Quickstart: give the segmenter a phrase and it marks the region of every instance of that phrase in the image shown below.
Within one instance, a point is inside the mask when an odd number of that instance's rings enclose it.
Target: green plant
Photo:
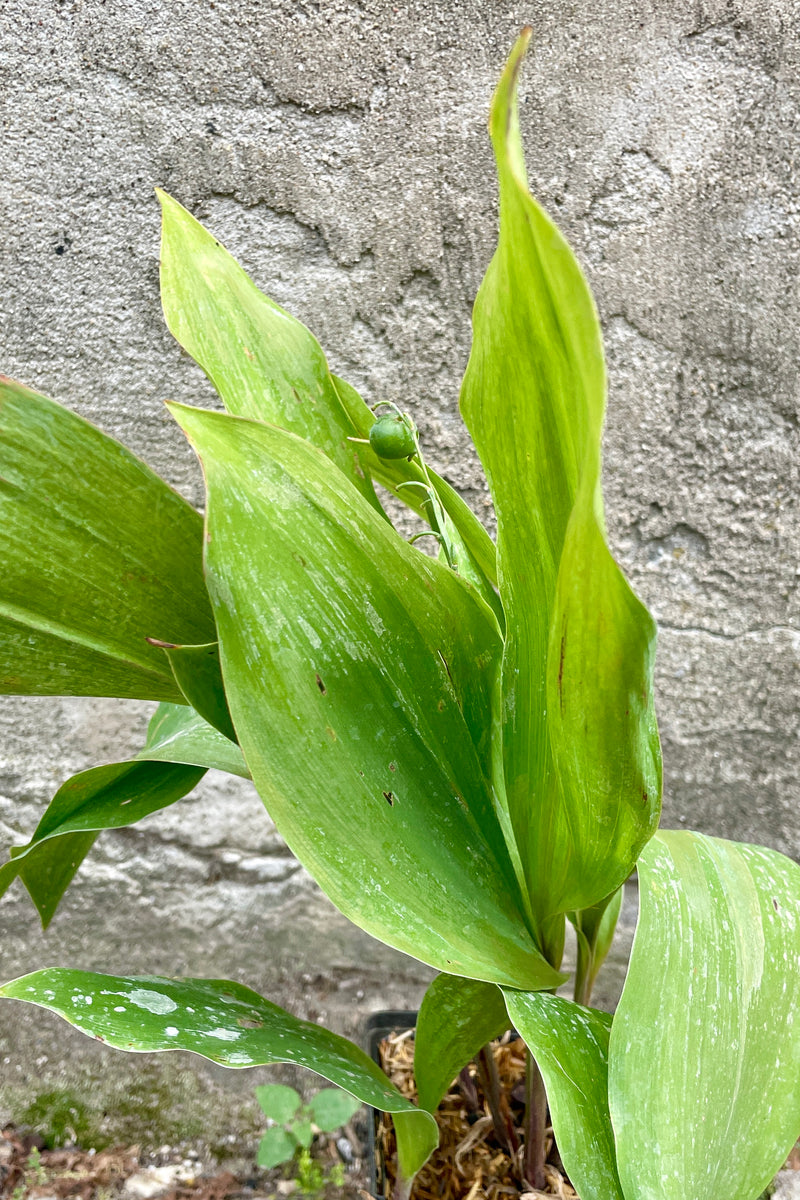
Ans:
[[[376,417],[350,385],[332,375],[312,334],[260,293],[220,244],[173,200],[163,194],[162,295],[167,324],[212,380],[227,411],[169,407],[202,459],[207,489],[206,523],[127,451],[55,404],[9,381],[2,388],[0,684],[7,693],[127,695],[161,702],[137,758],[84,772],[61,786],[32,837],[0,870],[0,889],[19,875],[46,923],[99,830],[130,823],[185,796],[210,765],[251,777],[290,847],[341,910],[368,932],[440,969],[422,1005],[415,1047],[419,1108],[399,1094],[365,1055],[346,1040],[295,1018],[236,982],[107,976],[50,969],[7,983],[0,994],[48,1007],[88,1033],[125,1050],[190,1049],[234,1068],[286,1060],[305,1065],[395,1118],[402,1195],[437,1141],[433,1110],[462,1065],[511,1019],[532,1052],[526,1179],[536,1182],[543,1124],[543,1080],[563,1163],[583,1200],[677,1200],[760,1195],[799,1131],[800,868],[777,853],[684,831],[659,831],[661,762],[652,695],[655,625],[612,559],[604,535],[599,466],[606,383],[600,329],[590,291],[566,242],[528,193],[514,94],[528,33],[515,46],[494,98],[490,123],[500,188],[500,241],[475,302],[473,347],[459,402],[487,475],[499,527],[496,547],[454,491],[422,461],[413,422],[402,415],[401,444],[369,441]],[[638,867],[642,905],[626,985],[615,1017],[588,1008],[591,984],[611,941],[622,883]],[[375,494],[374,481],[417,510],[441,545],[437,562],[398,537]],[[575,927],[579,952],[574,1001],[558,996],[566,921]]]
[[[311,1157],[310,1150],[315,1132],[330,1133],[338,1129],[352,1117],[360,1106],[360,1101],[337,1087],[321,1089],[305,1105],[297,1090],[286,1085],[272,1084],[255,1088],[256,1097],[264,1113],[274,1123],[266,1131],[259,1146],[256,1160],[259,1166],[270,1169],[292,1160],[296,1164],[298,1188],[301,1192],[312,1195],[320,1192],[327,1181],[341,1187],[343,1180],[341,1162],[337,1172],[336,1164],[327,1172]]]

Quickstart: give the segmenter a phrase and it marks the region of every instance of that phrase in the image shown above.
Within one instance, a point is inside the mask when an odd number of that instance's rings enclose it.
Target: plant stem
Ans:
[[[476,1062],[479,1077],[490,1112],[496,1137],[501,1145],[513,1160],[519,1149],[519,1143],[509,1110],[501,1089],[496,1063],[490,1046],[484,1046],[479,1052]]]
[[[539,1068],[529,1050],[526,1050],[526,1103],[523,1171],[523,1182],[535,1190],[543,1190],[546,1184],[544,1169],[546,1154],[545,1134],[547,1126],[547,1102],[544,1084]]]
[[[593,950],[585,937],[579,936],[577,940],[577,957],[574,984],[574,998],[575,1002],[584,1006],[589,1006],[594,981],[593,976],[594,955]]]

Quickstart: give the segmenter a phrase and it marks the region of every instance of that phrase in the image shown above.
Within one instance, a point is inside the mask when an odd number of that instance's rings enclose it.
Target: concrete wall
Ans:
[[[588,272],[603,318],[612,381],[605,453],[610,539],[630,578],[662,624],[658,685],[666,774],[665,822],[767,843],[800,857],[798,722],[798,255],[798,6],[794,0],[492,0],[7,0],[0,10],[0,368],[74,408],[131,446],[196,504],[201,498],[200,472],[161,402],[215,403],[208,383],[171,340],[158,309],[158,184],[189,206],[243,262],[263,288],[314,328],[336,369],[373,401],[389,398],[413,410],[431,459],[484,517],[489,501],[456,411],[457,387],[468,354],[470,305],[492,250],[496,223],[495,186],[485,123],[490,93],[515,34],[528,21],[537,31],[520,88],[532,187],[568,234]],[[358,1009],[417,1002],[429,972],[349,928],[292,863],[251,791],[218,776],[203,784],[189,822],[182,807],[104,838],[45,937],[16,889],[0,903],[0,976],[59,961],[103,969],[233,975],[303,1012],[352,1030]],[[141,737],[147,707],[113,701],[8,700],[0,708],[0,842],[24,841],[54,789],[73,771],[123,755]],[[1,1105],[8,1112],[33,1082],[80,1078],[100,1108],[134,1084],[142,1065],[64,1034],[55,1019],[6,1007],[0,1015]],[[194,1077],[163,1061],[154,1069],[180,1096],[208,1094],[218,1122],[235,1119],[216,1094],[221,1072]]]

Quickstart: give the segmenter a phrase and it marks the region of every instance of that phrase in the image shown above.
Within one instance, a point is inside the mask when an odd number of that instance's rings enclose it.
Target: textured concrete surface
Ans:
[[[489,502],[455,407],[468,350],[470,305],[493,246],[497,206],[485,120],[491,90],[514,35],[529,20],[537,32],[520,91],[532,187],[563,226],[587,269],[603,318],[611,376],[605,478],[610,536],[630,579],[662,623],[658,683],[666,775],[665,822],[767,843],[800,857],[798,730],[800,642],[798,602],[798,176],[796,167],[800,9],[793,0],[540,0],[535,5],[479,0],[201,0],[5,0],[0,9],[0,369],[56,397],[122,439],[198,504],[202,485],[192,456],[162,407],[165,398],[212,405],[211,388],[166,332],[157,301],[158,208],[151,189],[162,185],[208,223],[268,292],[314,328],[336,369],[374,401],[386,397],[413,409],[431,458],[483,517]],[[190,822],[179,808],[104,839],[45,938],[16,892],[0,903],[0,975],[60,961],[113,970],[185,971],[236,976],[301,1011],[352,1030],[354,1009],[417,1003],[429,972],[361,936],[336,915],[289,859],[249,789],[215,777],[203,784]],[[5,845],[26,837],[55,787],[74,770],[118,756],[142,734],[143,708],[114,702],[9,700],[2,703],[0,838]],[[39,1014],[10,1013],[2,1012],[3,1106],[13,1083],[61,1078],[66,1058],[90,1065],[100,1106],[137,1063],[108,1055]],[[212,1070],[202,1086],[224,1086]]]

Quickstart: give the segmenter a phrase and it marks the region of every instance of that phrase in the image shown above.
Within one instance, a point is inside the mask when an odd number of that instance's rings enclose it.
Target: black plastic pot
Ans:
[[[382,1040],[392,1033],[415,1028],[417,1019],[417,1012],[412,1010],[388,1010],[371,1014],[364,1023],[364,1041],[367,1052],[377,1064],[381,1066],[379,1048]],[[368,1187],[375,1200],[387,1200],[385,1169],[382,1159],[378,1152],[377,1129],[381,1114],[377,1109],[369,1109],[369,1115],[367,1137],[367,1157]]]

